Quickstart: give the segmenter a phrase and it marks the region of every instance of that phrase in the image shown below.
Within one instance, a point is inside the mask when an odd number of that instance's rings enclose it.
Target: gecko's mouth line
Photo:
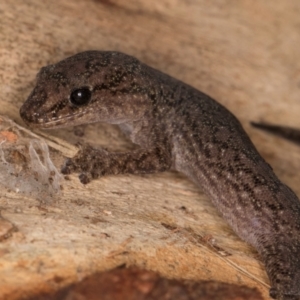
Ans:
[[[85,112],[81,112],[79,113],[59,118],[44,119],[38,118],[36,123],[29,123],[28,125],[31,127],[36,127],[44,129],[48,129],[54,127],[61,127],[68,122],[78,118],[85,114],[83,113]]]

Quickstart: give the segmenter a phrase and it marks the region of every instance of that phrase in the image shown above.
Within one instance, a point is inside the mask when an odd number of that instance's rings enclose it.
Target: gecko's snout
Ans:
[[[29,111],[26,108],[26,101],[21,107],[19,111],[20,115],[23,120],[23,121],[27,123],[29,121],[30,123],[30,119],[33,117],[29,115],[31,114],[27,112]]]
[[[23,120],[27,125],[31,125],[31,126],[40,122],[38,122],[39,116],[39,114],[35,112],[32,112],[35,110],[31,107],[29,106],[32,106],[28,104],[28,101],[26,101],[21,107],[19,111],[20,115]]]
[[[19,111],[19,113],[24,122],[28,123],[27,122],[29,116],[30,118],[29,114],[26,113],[26,106],[25,108],[26,104],[25,106],[26,103],[24,103],[21,107]]]

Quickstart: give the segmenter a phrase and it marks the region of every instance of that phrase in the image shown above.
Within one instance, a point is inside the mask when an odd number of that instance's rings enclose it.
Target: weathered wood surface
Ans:
[[[300,152],[297,146],[255,130],[248,125],[250,120],[260,120],[300,127],[300,29],[300,2],[296,0],[253,1],[249,0],[196,1],[162,0],[156,1],[136,0],[126,1],[118,0],[94,1],[90,0],[64,1],[13,0],[0,2],[0,112],[22,124],[17,111],[34,85],[34,77],[40,67],[81,51],[91,49],[118,50],[135,56],[150,65],[186,82],[207,93],[229,108],[241,121],[261,153],[273,167],[278,176],[300,195],[299,177],[300,163]],[[211,279],[257,287],[268,300],[268,279],[255,251],[240,240],[225,223],[207,198],[198,188],[180,175],[171,172],[146,176],[121,176],[104,178],[85,186],[80,185],[75,175],[64,183],[64,195],[60,201],[41,207],[38,201],[0,188],[0,207],[2,219],[0,225],[0,299],[18,299],[22,296],[54,290],[94,272],[108,269],[124,263],[133,264],[157,271],[170,278]],[[47,132],[71,143],[78,141],[96,142],[112,149],[126,149],[130,146],[117,129],[107,125],[92,125],[84,127],[84,135],[81,139],[74,134],[74,129]],[[52,152],[59,166],[65,146],[57,142],[63,152]],[[11,224],[17,230],[9,232]]]

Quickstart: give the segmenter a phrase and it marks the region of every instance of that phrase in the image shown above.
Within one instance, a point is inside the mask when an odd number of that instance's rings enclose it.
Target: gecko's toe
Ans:
[[[278,294],[276,288],[272,287],[271,287],[269,291],[269,294],[272,299],[277,299]]]
[[[61,169],[61,173],[66,175],[69,174],[70,174],[75,171],[75,167],[72,159],[71,158],[67,158],[65,162]]]
[[[82,184],[89,184],[87,183],[91,182],[92,179],[90,175],[86,173],[82,173],[79,175],[79,179]]]
[[[61,169],[61,173],[65,175],[67,175],[71,174],[71,170],[66,166],[64,165]]]

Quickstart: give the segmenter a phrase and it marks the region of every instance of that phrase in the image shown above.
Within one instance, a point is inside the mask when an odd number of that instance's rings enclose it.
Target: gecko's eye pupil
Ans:
[[[71,93],[70,98],[71,103],[76,106],[80,106],[88,104],[91,99],[91,96],[92,94],[89,88],[88,87],[84,87],[75,90]]]

